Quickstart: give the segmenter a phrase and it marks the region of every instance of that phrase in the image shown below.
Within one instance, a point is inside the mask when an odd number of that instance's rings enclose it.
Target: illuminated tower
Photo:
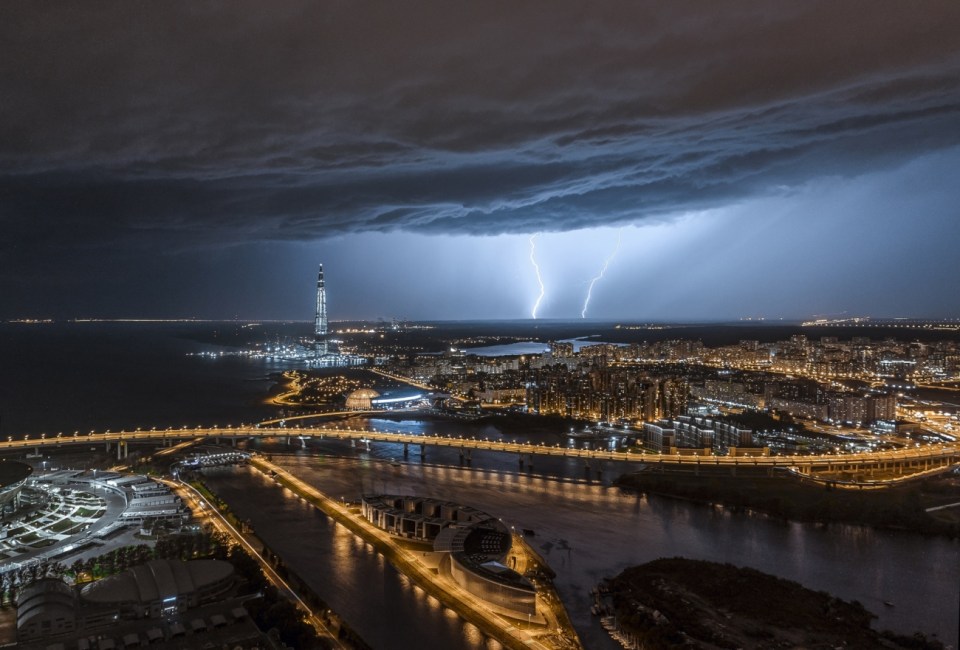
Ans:
[[[328,321],[327,317],[323,268],[322,263],[319,268],[317,283],[316,312],[315,319],[315,350],[318,356],[322,356],[328,354],[328,342],[327,338],[328,330]]]

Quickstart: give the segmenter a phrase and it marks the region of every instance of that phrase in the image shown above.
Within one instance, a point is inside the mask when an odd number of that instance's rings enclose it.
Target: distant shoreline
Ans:
[[[863,525],[879,529],[909,531],[923,534],[960,538],[960,516],[947,510],[940,516],[931,516],[925,508],[960,499],[960,479],[945,477],[924,480],[884,490],[866,491],[830,490],[797,482],[787,477],[770,477],[762,473],[741,473],[736,477],[707,473],[697,476],[675,471],[646,471],[620,475],[613,484],[625,490],[652,494],[710,505],[721,505],[734,511],[745,510],[755,511],[775,518],[802,523]]]

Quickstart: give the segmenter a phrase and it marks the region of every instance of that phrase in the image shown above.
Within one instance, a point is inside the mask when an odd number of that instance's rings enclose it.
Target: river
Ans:
[[[362,492],[402,492],[447,498],[480,508],[519,528],[533,529],[535,536],[529,540],[557,572],[556,585],[586,648],[617,648],[589,613],[591,587],[603,577],[658,557],[679,556],[750,566],[865,605],[880,617],[874,626],[909,633],[919,630],[956,646],[960,565],[957,542],[852,526],[821,527],[805,524],[788,524],[757,515],[736,514],[712,507],[659,497],[643,498],[597,482],[562,480],[516,472],[474,467],[390,462],[356,449],[357,458],[332,457],[303,451],[287,455],[275,454],[273,459],[329,495],[355,498]],[[217,470],[209,481],[242,517],[251,518],[259,533],[376,648],[409,648],[399,630],[413,633],[425,646],[478,648],[485,642],[472,626],[459,625],[460,632],[451,631],[450,610],[423,605],[426,597],[412,589],[376,553],[300,501],[267,482],[251,470]]]

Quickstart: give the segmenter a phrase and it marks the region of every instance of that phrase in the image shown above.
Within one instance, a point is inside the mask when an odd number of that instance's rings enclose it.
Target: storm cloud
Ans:
[[[630,4],[602,7],[505,3],[382,5],[311,3],[229,4],[110,3],[92,11],[88,5],[27,3],[5,8],[1,132],[5,219],[55,220],[72,211],[87,224],[143,230],[233,233],[234,238],[306,238],[347,231],[404,229],[477,234],[562,230],[637,220],[767,192],[825,174],[857,174],[960,141],[960,9],[955,2],[925,4],[922,10],[907,3],[752,3],[716,6]]]
[[[0,26],[4,56],[0,58],[0,272],[21,282],[33,256],[56,253],[72,260],[116,247],[185,249],[266,242],[307,241],[368,231],[484,236],[650,223],[767,196],[786,196],[821,178],[858,176],[901,167],[916,158],[960,145],[960,5],[955,2],[870,2],[610,3],[365,3],[361,2],[101,3],[8,3]]]

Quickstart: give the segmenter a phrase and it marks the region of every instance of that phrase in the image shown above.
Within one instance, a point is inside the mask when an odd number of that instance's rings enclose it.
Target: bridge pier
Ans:
[[[405,459],[408,458],[409,454],[409,443],[403,443],[403,455]]]
[[[106,453],[110,453],[111,449],[111,444],[108,440],[106,443],[105,441],[105,451]]]
[[[420,457],[422,463],[425,458],[426,454],[426,445],[421,443],[420,446]]]

